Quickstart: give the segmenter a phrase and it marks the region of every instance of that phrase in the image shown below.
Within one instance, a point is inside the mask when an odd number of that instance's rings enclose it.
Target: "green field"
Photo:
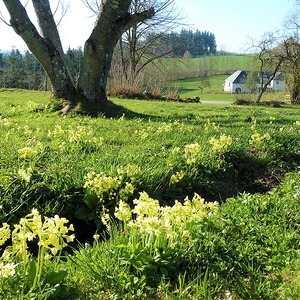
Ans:
[[[247,106],[113,99],[109,103],[113,113],[93,118],[73,112],[63,118],[57,110],[59,102],[50,98],[49,92],[2,89],[0,93],[0,214],[1,221],[0,234],[0,299],[229,299],[299,299],[300,249],[299,235],[300,137],[299,106],[286,105],[277,108],[261,106]],[[218,76],[213,83],[214,89],[221,80]],[[64,218],[74,225],[74,231]]]
[[[217,100],[221,97],[221,100],[232,100],[234,99],[233,95],[229,94],[223,94],[223,85],[228,75],[219,75],[217,76],[213,76],[207,77],[210,83],[210,87],[203,88],[203,94],[201,94],[201,90],[199,88],[199,82],[200,78],[195,78],[185,79],[178,81],[178,87],[180,94],[181,98],[194,97],[198,96],[202,99],[208,100],[213,99]]]

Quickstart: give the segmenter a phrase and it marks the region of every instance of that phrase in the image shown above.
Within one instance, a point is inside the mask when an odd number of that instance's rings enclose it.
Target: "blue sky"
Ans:
[[[244,52],[247,47],[248,37],[258,39],[266,32],[282,28],[284,19],[292,9],[294,5],[294,0],[205,0],[175,0],[178,8],[182,10],[183,15],[187,16],[187,21],[193,24],[195,29],[210,31],[215,34],[217,42],[218,49],[237,52]]]
[[[206,30],[215,34],[217,42],[218,50],[223,50],[237,52],[245,52],[247,48],[247,40],[249,43],[249,38],[259,39],[266,32],[282,28],[284,19],[293,8],[294,0],[195,0],[175,0],[175,4],[178,11],[182,11],[182,15],[186,17],[185,22],[191,24],[193,29]],[[89,17],[90,13],[85,8],[80,0],[70,0],[70,10],[63,21],[60,27],[64,48],[70,46],[75,48],[83,45],[91,31],[92,21]],[[25,50],[26,46],[13,30],[0,22],[0,50],[9,50],[14,46],[21,50]],[[0,11],[5,12],[2,1],[0,0]],[[57,0],[51,0],[52,3]]]

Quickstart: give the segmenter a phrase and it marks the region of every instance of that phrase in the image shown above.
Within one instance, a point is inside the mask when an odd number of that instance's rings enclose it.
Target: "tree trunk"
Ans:
[[[54,96],[58,98],[62,98],[68,100],[74,105],[76,95],[76,91],[71,77],[66,66],[65,60],[61,53],[60,49],[58,50],[55,44],[50,38],[45,38],[40,35],[33,24],[30,20],[24,7],[19,0],[3,0],[9,12],[11,19],[10,21],[11,25],[17,34],[20,35],[27,45],[29,49],[42,65],[50,80]],[[41,8],[36,12],[38,19],[45,18],[46,12]],[[49,19],[53,18],[52,14],[48,10],[47,14]],[[45,24],[47,24],[46,18],[45,20]],[[48,27],[51,28],[52,24]],[[48,6],[44,6],[45,9]]]
[[[103,106],[106,100],[106,88],[108,75],[110,70],[113,52],[115,46],[122,33],[136,24],[154,16],[154,9],[152,8],[136,14],[129,14],[129,7],[132,0],[102,0],[101,7],[94,29],[85,44],[83,62],[80,71],[78,82],[76,88],[68,70],[60,39],[50,6],[49,0],[32,0],[33,4],[41,31],[40,35],[37,30],[29,18],[27,14],[26,10],[19,0],[3,0],[11,18],[10,23],[17,34],[21,36],[33,54],[42,65],[51,83],[54,96],[68,100],[70,104],[63,112],[67,112],[78,103],[81,103],[82,109],[91,114],[95,115]]]

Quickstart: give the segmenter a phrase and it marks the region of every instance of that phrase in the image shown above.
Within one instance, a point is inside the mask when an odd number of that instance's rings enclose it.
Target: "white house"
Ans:
[[[248,73],[245,71],[237,70],[230,76],[226,79],[225,78],[224,89],[225,92],[236,93],[248,93],[249,91],[249,84],[247,84]],[[285,83],[283,74],[279,71],[274,78],[267,87],[269,91],[280,91],[285,89]],[[261,77],[259,73],[257,73],[256,75],[255,73],[256,81],[256,89],[259,90],[261,86]],[[273,73],[267,72],[265,72],[263,76],[263,82],[265,82],[269,79],[272,74]]]
[[[245,84],[245,83],[247,79],[247,72],[245,71],[238,70],[235,72],[225,80],[224,89],[225,92],[236,93],[246,93],[247,91]]]
[[[272,91],[281,91],[286,89],[286,87],[284,77],[282,73],[280,72],[278,72],[275,76],[274,78],[268,86]]]

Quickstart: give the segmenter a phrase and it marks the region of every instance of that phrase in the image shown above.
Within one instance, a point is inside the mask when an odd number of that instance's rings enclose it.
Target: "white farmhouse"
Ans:
[[[234,93],[248,93],[249,91],[249,84],[247,84],[247,80],[248,74],[246,71],[237,70],[230,76],[225,80],[224,86],[224,90],[225,92]],[[274,78],[267,87],[268,91],[281,91],[285,89],[285,83],[283,74],[279,71]],[[261,81],[265,82],[268,81],[272,74],[273,73],[267,72],[264,73],[263,78],[258,72],[255,74],[256,82],[256,87],[257,91],[260,89],[261,85]]]
[[[247,89],[245,85],[247,78],[247,73],[246,71],[242,71],[238,70],[235,72],[225,80],[224,89],[225,92],[236,93],[246,93],[247,91]]]

